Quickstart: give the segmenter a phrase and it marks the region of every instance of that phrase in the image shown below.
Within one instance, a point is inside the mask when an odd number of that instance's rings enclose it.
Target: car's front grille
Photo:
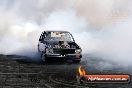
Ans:
[[[55,54],[74,54],[75,53],[75,49],[58,49],[54,48],[53,51]]]

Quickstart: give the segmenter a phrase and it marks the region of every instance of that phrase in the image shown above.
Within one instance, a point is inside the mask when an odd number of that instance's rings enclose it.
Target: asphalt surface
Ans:
[[[82,60],[80,63],[81,64],[76,64],[70,61],[64,62],[66,61],[53,61],[46,63],[42,63],[40,59],[26,57],[22,56],[14,55],[0,55],[0,88],[132,88],[132,84],[131,82],[127,84],[78,84],[76,79],[76,75],[78,71],[78,67],[81,66],[85,69],[87,74],[129,74],[131,75],[132,74],[131,67],[123,67],[113,62],[103,60],[93,56],[94,55],[84,54]]]

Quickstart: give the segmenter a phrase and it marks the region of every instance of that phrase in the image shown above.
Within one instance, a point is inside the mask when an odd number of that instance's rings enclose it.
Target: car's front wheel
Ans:
[[[47,62],[47,60],[44,53],[42,51],[41,58],[43,62]]]

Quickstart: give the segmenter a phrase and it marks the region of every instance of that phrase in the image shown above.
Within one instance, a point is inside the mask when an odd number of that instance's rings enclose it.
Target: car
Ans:
[[[49,61],[47,60],[60,59],[67,60],[71,60],[76,63],[79,63],[81,60],[82,56],[81,51],[82,53],[82,50],[78,44],[76,43],[75,42],[75,41],[71,33],[67,31],[43,31],[39,39],[38,46],[38,50],[41,55],[41,59],[45,62]]]

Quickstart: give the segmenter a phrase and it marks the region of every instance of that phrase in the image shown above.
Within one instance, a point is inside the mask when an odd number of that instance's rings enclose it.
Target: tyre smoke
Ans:
[[[131,8],[132,1],[130,0],[100,0],[102,1],[94,0],[56,0],[58,1],[52,0],[4,0],[0,2],[0,53],[3,54],[14,54],[28,56],[36,57],[37,55],[37,47],[38,39],[40,35],[43,30],[63,30],[70,31],[73,35],[74,36],[77,43],[82,47],[83,53],[93,54],[93,55],[104,59],[113,61],[118,62],[120,64],[124,63],[126,65],[130,65],[132,62],[131,57],[132,59],[132,55],[131,53],[132,49],[131,44],[132,46],[132,38],[131,40],[132,34],[131,36],[132,32],[131,30],[132,26],[132,13]]]

